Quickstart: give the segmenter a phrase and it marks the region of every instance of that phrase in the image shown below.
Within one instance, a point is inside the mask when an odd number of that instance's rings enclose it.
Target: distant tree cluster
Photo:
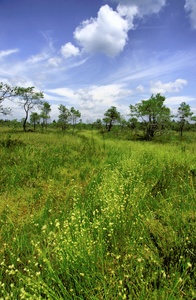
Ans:
[[[176,116],[172,116],[170,110],[164,103],[166,98],[159,93],[151,96],[149,100],[141,100],[141,102],[129,106],[130,110],[130,119],[126,120],[124,116],[122,116],[115,106],[112,106],[105,112],[103,120],[99,119],[93,124],[98,128],[102,130],[105,125],[105,131],[110,132],[114,125],[119,125],[122,129],[126,126],[134,130],[140,127],[144,132],[144,138],[147,140],[152,140],[158,132],[163,133],[168,128],[175,125],[176,123],[182,137],[186,125],[191,121],[196,123],[196,116],[194,116],[189,104],[182,102],[178,108]],[[33,87],[23,88],[25,87],[11,87],[8,85],[1,82],[0,85],[0,113],[6,115],[11,114],[11,108],[7,107],[3,107],[2,103],[6,99],[12,100],[17,99],[17,104],[24,109],[25,115],[22,121],[24,131],[26,131],[28,119],[30,116],[30,122],[35,130],[37,124],[41,124],[42,128],[47,128],[50,117],[51,106],[48,102],[43,100],[44,96],[43,92],[36,92]],[[75,109],[74,107],[68,108],[61,103],[58,108],[59,110],[59,114],[57,124],[63,130],[67,129],[69,123],[71,123],[73,128],[74,129],[78,121],[81,117],[80,111]],[[33,112],[33,108],[37,108],[41,110],[41,113]]]
[[[65,130],[67,127],[68,122],[72,121],[73,129],[76,125],[77,121],[81,116],[81,113],[73,107],[72,106],[70,110],[65,106],[61,104],[60,103],[59,109],[58,107],[60,113],[58,117],[58,122],[61,126],[62,130]]]
[[[41,124],[42,128],[47,128],[48,122],[50,118],[51,106],[48,102],[43,100],[44,96],[43,92],[36,92],[33,87],[23,88],[25,87],[11,87],[8,85],[1,82],[0,85],[0,113],[6,115],[11,114],[12,111],[11,108],[7,107],[6,108],[2,106],[2,103],[5,99],[16,100],[19,106],[23,107],[26,116],[22,119],[23,129],[26,132],[28,119],[30,116],[30,122],[33,126],[35,131],[37,124]],[[72,106],[70,110],[61,104],[59,107],[59,113],[60,111],[58,122],[62,127],[63,130],[66,129],[68,121],[72,123],[73,127],[75,127],[77,120],[81,117],[81,113]],[[42,110],[40,114],[31,111],[35,108]]]
[[[135,129],[139,127],[144,129],[144,138],[147,140],[152,140],[157,132],[162,133],[169,127],[171,127],[171,119],[176,117],[178,126],[181,136],[182,136],[185,126],[189,121],[196,122],[196,116],[194,116],[189,104],[182,102],[179,107],[176,116],[172,116],[170,109],[166,107],[164,103],[166,98],[159,93],[151,96],[149,100],[141,100],[141,102],[129,106],[130,110],[130,118],[127,122],[114,105],[105,112],[103,120],[98,119],[94,124],[99,128],[101,127],[102,121],[105,125],[107,131],[111,131],[112,126],[115,124],[119,124],[122,128],[127,125],[132,129]]]

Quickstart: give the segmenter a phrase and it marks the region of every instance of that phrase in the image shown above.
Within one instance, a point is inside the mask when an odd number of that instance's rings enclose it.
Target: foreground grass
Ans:
[[[27,134],[17,133],[2,137],[0,152],[1,159],[0,178],[1,245],[0,295],[1,299],[196,299],[196,266],[196,213],[195,190],[196,182],[195,173],[196,161],[195,154],[196,148],[195,143],[176,143],[164,145],[142,142],[107,140],[90,131],[77,134]]]

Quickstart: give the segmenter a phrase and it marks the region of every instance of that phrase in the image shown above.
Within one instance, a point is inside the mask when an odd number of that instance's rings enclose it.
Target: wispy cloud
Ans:
[[[86,62],[89,58],[87,57],[80,57],[72,59],[72,58],[65,61],[61,56],[57,56],[56,53],[50,52],[50,49],[44,50],[37,54],[31,56],[26,59],[11,61],[6,57],[4,59],[0,69],[0,77],[5,83],[5,79],[6,80],[14,82],[14,84],[19,85],[26,82],[32,82],[32,86],[37,86],[37,88],[44,89],[49,85],[61,84],[61,82],[66,80],[70,78],[70,70],[77,68],[81,68]],[[25,77],[25,82],[23,81]]]
[[[41,31],[41,33],[45,40],[48,48],[53,52],[55,50],[54,45],[54,39],[52,37],[52,31],[50,30],[46,30],[48,31]]]
[[[189,15],[190,21],[193,28],[194,29],[196,29],[196,1],[194,0],[186,0],[185,7],[184,5],[185,9]]]
[[[71,99],[74,99],[75,95],[75,94],[74,90],[70,89],[71,88],[67,88],[61,87],[63,88],[47,89],[46,91],[47,93],[51,93],[51,94],[59,96],[64,97]]]
[[[45,51],[42,52],[37,54],[30,57],[26,62],[26,63],[30,64],[34,64],[44,61],[48,60],[51,56],[52,56],[53,52]]]
[[[62,63],[62,59],[61,58],[57,56],[52,56],[54,57],[50,57],[48,60],[48,65],[53,67],[57,67]]]
[[[196,53],[192,52],[182,52],[184,51],[177,52],[172,55],[165,54],[164,52],[157,55],[143,51],[137,51],[137,55],[133,54],[129,56],[129,61],[126,60],[124,64],[122,64],[118,70],[107,79],[110,81],[124,83],[128,84],[129,83],[138,82],[139,85],[146,81],[151,82],[149,81],[155,80],[163,76],[166,77],[170,77],[172,73],[173,75],[181,70],[181,69],[186,68],[186,69],[191,68],[196,65]]]
[[[56,50],[54,46],[54,41],[51,35],[51,32],[49,31],[41,31],[41,35],[43,36],[46,43],[45,47],[38,53],[34,55],[33,55],[27,59],[26,63],[33,64],[31,65],[36,64],[49,59],[56,53]]]
[[[16,49],[12,49],[0,51],[0,59],[1,59],[12,54],[19,52],[19,49],[15,48]]]

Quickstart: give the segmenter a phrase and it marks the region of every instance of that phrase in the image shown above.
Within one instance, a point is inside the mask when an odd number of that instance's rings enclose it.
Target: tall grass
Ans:
[[[183,142],[164,145],[142,142],[107,140],[92,132],[82,132],[78,134],[20,134],[13,134],[8,145],[6,136],[0,146],[1,163],[0,173],[1,189],[1,248],[0,293],[2,299],[196,299],[196,272],[195,262],[196,238],[196,210],[195,193],[196,179],[193,171],[196,165],[195,144]]]

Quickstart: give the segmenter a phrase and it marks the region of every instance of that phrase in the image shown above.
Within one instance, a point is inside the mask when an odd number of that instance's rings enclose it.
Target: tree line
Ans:
[[[185,126],[188,122],[196,122],[196,116],[194,116],[192,111],[190,105],[182,102],[178,108],[176,116],[172,114],[169,108],[164,105],[165,97],[159,93],[151,96],[149,100],[141,100],[141,102],[129,106],[130,110],[130,118],[127,122],[125,119],[117,110],[115,106],[113,106],[107,110],[104,116],[103,120],[106,125],[107,131],[111,131],[112,126],[116,123],[118,123],[122,126],[129,125],[133,129],[140,127],[144,130],[144,138],[147,140],[152,140],[157,132],[164,132],[167,128],[171,127],[171,123],[177,123],[178,128],[182,137]],[[101,120],[99,118],[96,122],[97,124],[101,124]]]
[[[172,122],[177,124],[181,137],[182,135],[186,124],[190,122],[196,122],[196,116],[193,115],[190,105],[184,102],[181,103],[177,110],[177,114],[173,115],[168,107],[164,103],[166,99],[164,96],[159,93],[151,96],[149,100],[141,100],[141,102],[129,106],[130,111],[129,120],[126,120],[124,116],[122,116],[115,106],[111,106],[105,113],[103,119],[97,119],[94,123],[98,129],[105,127],[105,131],[110,132],[113,126],[117,124],[123,127],[128,126],[133,129],[140,127],[144,130],[144,138],[147,140],[152,140],[157,132],[164,132],[169,126],[171,127]],[[11,109],[2,105],[3,100],[8,99],[13,100],[16,98],[19,105],[24,108],[25,115],[23,122],[23,130],[26,132],[28,117],[35,130],[37,124],[41,124],[43,127],[47,127],[50,117],[51,107],[49,103],[43,100],[44,96],[43,92],[36,92],[33,87],[24,88],[22,87],[11,87],[8,85],[1,82],[0,85],[0,113],[6,115],[11,114]],[[73,107],[69,109],[61,103],[59,106],[58,126],[61,126],[62,130],[66,130],[69,122],[75,127],[81,116],[81,112]],[[31,110],[36,107],[41,110],[40,114]]]
[[[28,88],[20,87],[11,87],[7,84],[0,82],[0,113],[4,115],[8,115],[12,112],[11,108],[7,107],[3,107],[2,103],[6,98],[12,101],[16,100],[19,106],[20,106],[24,109],[25,115],[22,121],[23,125],[23,130],[26,132],[28,119],[30,118],[30,122],[32,123],[35,130],[37,124],[41,123],[42,127],[47,127],[48,121],[50,118],[51,106],[48,102],[43,100],[44,96],[43,92],[36,92],[34,87],[26,87]],[[67,123],[71,121],[73,126],[75,126],[77,121],[81,116],[81,113],[72,106],[69,110],[65,105],[60,104],[58,110],[59,108],[59,117],[58,122],[61,126],[64,131],[67,127]],[[40,114],[31,111],[35,108],[40,109]]]

